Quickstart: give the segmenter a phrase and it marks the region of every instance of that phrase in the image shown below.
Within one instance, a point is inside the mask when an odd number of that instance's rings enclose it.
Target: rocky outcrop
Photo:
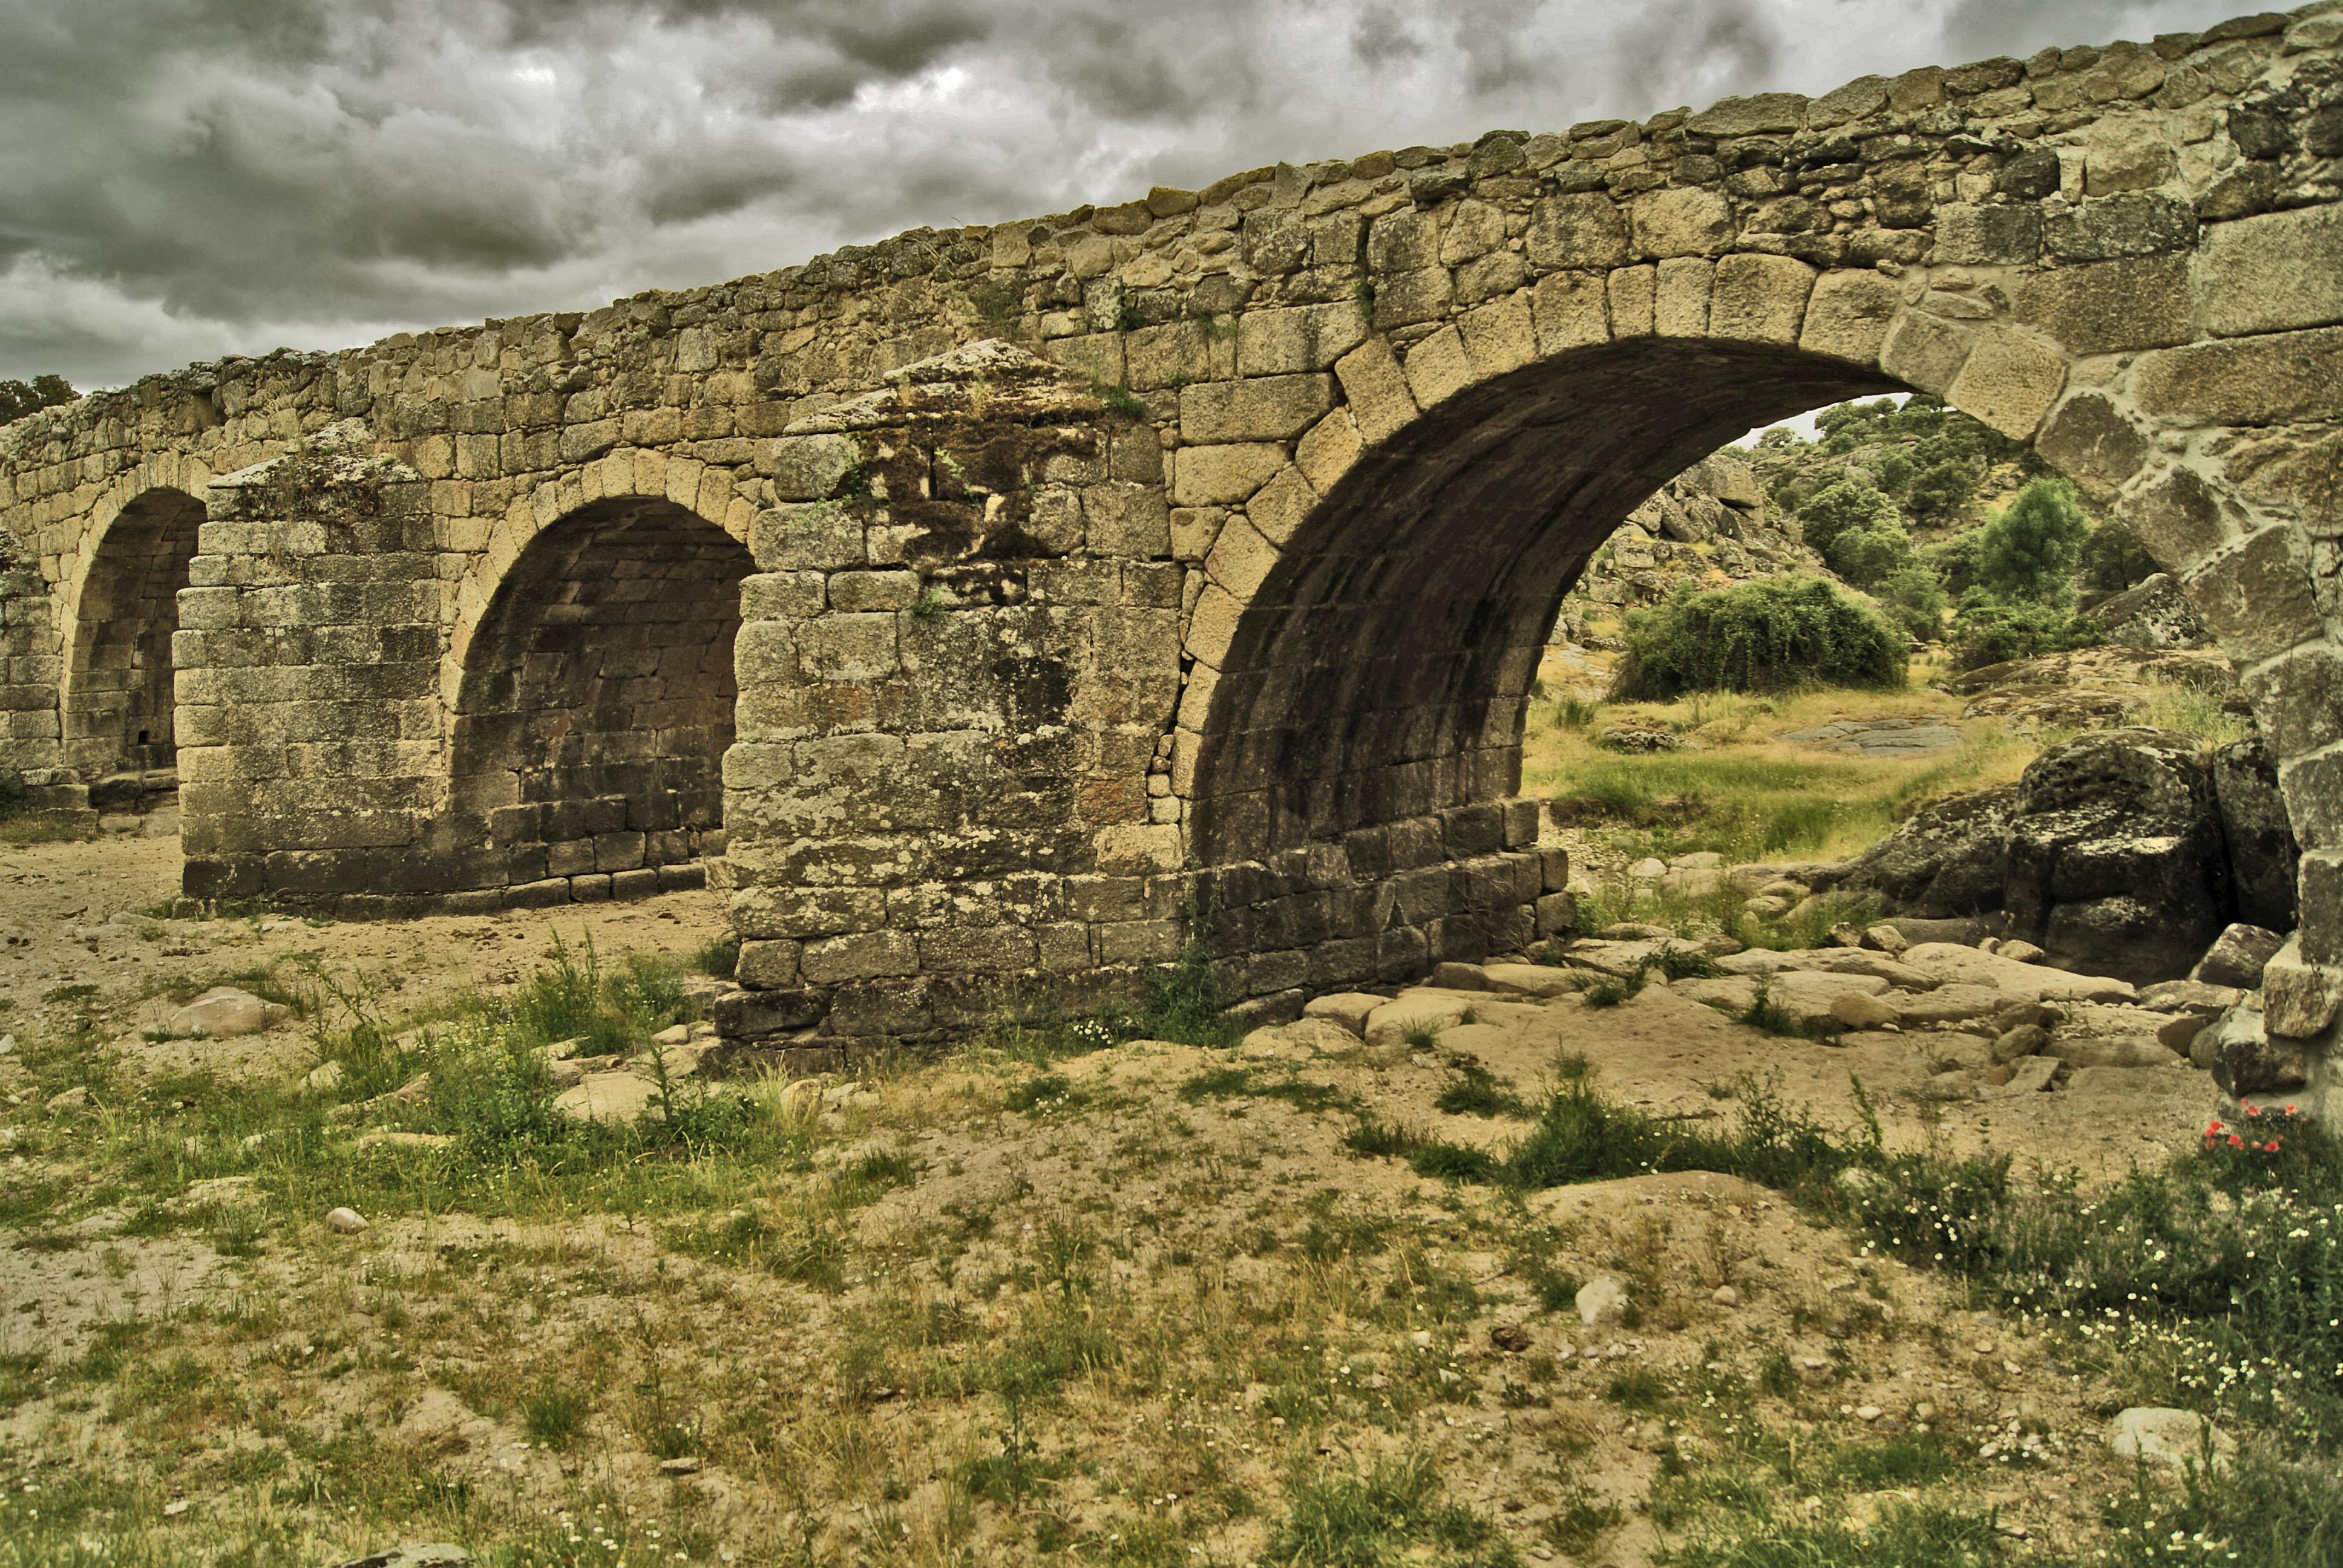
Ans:
[[[1718,452],[1686,469],[1636,508],[1594,559],[1564,603],[1554,629],[1557,639],[1584,642],[1587,619],[1616,608],[1657,602],[1684,586],[1717,588],[1790,570],[1826,575],[1819,556],[1798,540],[1791,526],[1770,516],[1763,488],[1749,465],[1730,452]]]
[[[2276,839],[2262,811],[2276,808],[2276,782],[2260,753],[2243,744],[2209,756],[2194,736],[2128,728],[2077,737],[2041,754],[2015,786],[1976,792],[1932,806],[1827,879],[1841,888],[1875,891],[1894,912],[1933,918],[1999,914],[2005,934],[2040,945],[2056,965],[2145,982],[2185,976],[2232,920],[2284,930],[2291,923],[2240,912],[2240,882],[2250,885],[2256,911],[2265,913],[2272,887],[2292,885],[2292,840]],[[2221,779],[2229,779],[2229,807],[2225,810]]]
[[[2115,728],[2127,724],[2157,687],[2184,687],[2220,699],[2225,710],[2250,712],[2227,658],[2216,649],[2157,648],[2117,643],[1989,665],[1954,675],[1943,682],[1943,689],[1966,699],[1963,719],[1996,718],[2010,729]]]
[[[2175,578],[2160,571],[2084,612],[2111,643],[2149,649],[2197,648],[2210,641],[2206,627]]]
[[[2283,933],[2297,925],[2297,869],[2300,850],[2278,781],[2275,763],[2262,739],[2257,735],[2221,748],[2213,754],[2211,770],[2228,854],[2237,920]]]

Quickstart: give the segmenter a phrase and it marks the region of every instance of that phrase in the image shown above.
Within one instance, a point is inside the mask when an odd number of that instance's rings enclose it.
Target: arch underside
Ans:
[[[65,762],[89,778],[126,770],[171,768],[176,762],[174,637],[178,628],[177,593],[187,585],[205,512],[201,502],[179,490],[155,489],[132,499],[106,529],[85,577],[76,609],[62,719]]]
[[[1353,830],[1504,797],[1519,788],[1524,697],[1558,605],[1592,555],[1634,508],[1676,473],[1747,430],[1833,401],[1906,388],[1872,369],[1785,348],[1654,338],[1564,355],[1454,396],[1351,470],[1299,529],[1253,599],[1215,688],[1196,774],[1194,852],[1206,867],[1252,861]]]
[[[450,827],[468,885],[488,886],[646,871],[685,864],[722,848],[722,756],[734,737],[734,645],[739,625],[739,582],[754,568],[745,548],[715,526],[667,501],[614,500],[592,504],[538,535],[508,572],[470,645],[453,729]]]

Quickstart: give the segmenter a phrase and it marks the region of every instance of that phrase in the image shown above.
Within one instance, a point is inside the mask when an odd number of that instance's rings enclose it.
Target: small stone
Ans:
[[[1413,1331],[1410,1335],[1410,1342],[1417,1349],[1429,1349],[1433,1342],[1433,1335],[1428,1331]]]
[[[2110,1426],[2107,1441],[2115,1453],[2125,1459],[2139,1459],[2175,1469],[2205,1463],[2207,1446],[2215,1464],[2226,1464],[2237,1456],[2236,1440],[2196,1412],[2167,1407],[2132,1407],[2118,1412]]]
[[[55,1116],[88,1107],[92,1102],[91,1091],[86,1085],[75,1085],[46,1100],[45,1108],[49,1115]]]
[[[1743,1300],[1738,1290],[1728,1283],[1718,1287],[1713,1292],[1711,1299],[1714,1304],[1728,1309],[1739,1307]]]
[[[1867,927],[1863,933],[1862,945],[1894,957],[1902,955],[1910,946],[1909,940],[1893,925],[1883,922]]]
[[[191,1505],[187,1500],[180,1499],[166,1503],[162,1510],[163,1514],[168,1517],[175,1517],[186,1513]]]
[[[1839,922],[1832,927],[1827,935],[1826,944],[1833,947],[1845,948],[1856,948],[1862,946],[1863,931],[1849,922]]]
[[[662,1473],[672,1476],[683,1476],[696,1473],[701,1469],[702,1461],[695,1456],[681,1456],[663,1461],[659,1467]]]
[[[16,1040],[13,1033],[0,1034],[0,1056],[13,1052],[16,1047]]]
[[[325,1222],[330,1230],[341,1234],[354,1234],[368,1230],[368,1222],[354,1210],[347,1207],[335,1207],[325,1215]]]
[[[1994,1041],[1990,1052],[1992,1060],[1998,1064],[2005,1064],[2038,1054],[2051,1043],[2051,1037],[2046,1030],[2038,1025],[2028,1023],[2005,1030]]]
[[[2030,942],[2014,939],[2003,940],[1994,950],[2001,957],[2025,963],[2037,963],[2045,955],[2045,950]]]
[[[1646,858],[1632,864],[1627,874],[1635,880],[1656,880],[1664,876],[1668,869],[1664,862],[1655,858]]]
[[[304,1077],[303,1083],[305,1088],[313,1092],[330,1092],[337,1089],[343,1081],[345,1071],[343,1063],[337,1060],[328,1060],[319,1063]]]
[[[1879,1406],[1866,1404],[1857,1408],[1854,1412],[1858,1419],[1866,1422],[1877,1422],[1885,1412]]]
[[[1603,1327],[1624,1321],[1628,1308],[1628,1298],[1624,1284],[1614,1277],[1602,1276],[1581,1287],[1575,1297],[1575,1306],[1583,1322],[1588,1327]]]
[[[234,988],[212,988],[171,1014],[161,1028],[164,1034],[176,1039],[228,1039],[258,1032],[287,1021],[291,1016],[290,1009]]]
[[[692,1034],[688,1024],[677,1024],[652,1035],[650,1040],[651,1045],[672,1048],[688,1043]]]
[[[1489,1332],[1490,1342],[1496,1349],[1510,1352],[1523,1352],[1531,1348],[1533,1341],[1529,1331],[1521,1324],[1507,1322],[1493,1325]]]
[[[2188,980],[2207,985],[2250,990],[2261,987],[2265,970],[2284,944],[2283,936],[2255,924],[2233,923],[2224,929],[2192,970]]]
[[[476,1561],[469,1553],[460,1546],[443,1543],[405,1543],[394,1548],[336,1564],[334,1568],[466,1568]]]

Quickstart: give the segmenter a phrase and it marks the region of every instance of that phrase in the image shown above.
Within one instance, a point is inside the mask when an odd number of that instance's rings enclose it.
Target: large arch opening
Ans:
[[[735,733],[734,646],[740,623],[739,584],[754,568],[749,551],[719,528],[669,501],[617,499],[588,505],[536,536],[504,578],[468,648],[453,727],[451,814],[468,880],[483,887],[571,879],[578,897],[652,884],[639,874],[669,869],[659,885],[676,885],[675,869],[722,850],[722,758]]]
[[[62,713],[65,761],[93,783],[112,776],[170,769],[176,766],[174,638],[178,629],[178,592],[187,585],[206,508],[194,497],[177,489],[157,488],[142,493],[121,510],[101,538],[75,603]]]
[[[1250,602],[1211,695],[1194,778],[1192,851],[1205,867],[1242,864],[1359,829],[1499,799],[1519,788],[1523,702],[1561,599],[1592,555],[1638,504],[1686,467],[1753,427],[1854,397],[1909,389],[1875,370],[1784,347],[1649,337],[1567,353],[1458,393],[1361,460],[1302,524]]]

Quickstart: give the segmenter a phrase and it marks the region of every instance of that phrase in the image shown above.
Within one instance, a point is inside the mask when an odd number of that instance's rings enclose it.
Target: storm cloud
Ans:
[[[2203,26],[2237,7],[2224,0],[1658,0],[1630,6],[1568,0],[0,0],[0,377],[60,371],[87,388],[224,353],[347,346],[397,329],[560,307],[769,269],[911,226],[1002,220],[1141,194],[1151,184],[1197,185],[1246,166],[1466,139],[1493,126],[1542,130],[1775,87],[1820,92],[1860,74]]]

